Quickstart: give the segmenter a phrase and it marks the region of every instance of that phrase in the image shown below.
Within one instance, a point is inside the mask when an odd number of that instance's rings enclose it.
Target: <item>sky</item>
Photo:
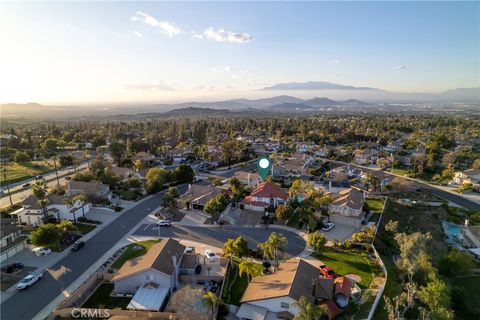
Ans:
[[[165,102],[265,96],[261,88],[283,82],[325,81],[347,85],[373,87],[396,92],[437,92],[462,87],[480,86],[480,2],[243,2],[44,2],[1,2],[0,7],[0,103],[18,103],[35,102],[51,104]]]

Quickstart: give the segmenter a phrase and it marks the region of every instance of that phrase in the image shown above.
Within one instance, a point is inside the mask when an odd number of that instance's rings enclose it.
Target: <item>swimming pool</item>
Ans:
[[[448,222],[444,222],[442,223],[443,229],[448,238],[448,243],[451,244],[455,241],[453,240],[458,240],[460,235],[461,235],[460,230],[460,226]]]

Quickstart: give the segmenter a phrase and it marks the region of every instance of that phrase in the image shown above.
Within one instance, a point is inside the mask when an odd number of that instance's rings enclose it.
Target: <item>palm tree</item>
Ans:
[[[278,265],[278,250],[284,248],[288,243],[288,239],[281,234],[275,233],[277,232],[272,232],[266,242],[258,244],[259,249],[263,251],[264,258],[269,258],[273,259],[274,264],[273,265],[275,272]]]
[[[36,202],[38,206],[42,208],[43,209],[44,221],[46,221],[47,217],[47,211],[46,209],[49,202],[49,200],[45,198],[41,199],[40,199]]]
[[[204,295],[203,294],[202,300],[205,306],[207,306],[207,307],[211,313],[212,316],[212,318],[214,313],[216,305],[219,303],[221,303],[221,299],[211,292],[209,292]]]
[[[72,210],[75,203],[75,200],[72,198],[65,197],[64,199],[64,203],[71,208],[72,209],[70,209],[73,215],[73,221],[76,222],[76,216],[75,214],[76,210]]]
[[[251,259],[244,259],[240,262],[239,267],[239,275],[242,276],[245,272],[247,275],[249,283],[250,282],[253,276],[259,275],[260,271],[260,265],[256,263]]]
[[[44,179],[38,179],[40,180],[36,180],[32,185],[32,193],[39,199],[43,199],[46,197],[47,193],[47,187]]]
[[[57,190],[60,191],[60,186],[58,172],[57,161],[57,157],[52,157],[52,159],[54,163],[55,172],[56,176],[57,184]]]
[[[72,199],[76,202],[76,201],[80,201],[81,206],[82,210],[82,215],[85,219],[84,205],[86,204],[87,199],[85,194],[83,193],[81,193]]]
[[[316,320],[320,318],[326,314],[327,308],[325,305],[315,305],[308,301],[306,297],[302,296],[298,301],[295,301],[291,304],[299,310],[294,319],[297,320]]]

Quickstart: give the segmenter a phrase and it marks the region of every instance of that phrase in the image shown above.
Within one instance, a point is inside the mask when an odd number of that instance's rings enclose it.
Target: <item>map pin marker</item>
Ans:
[[[265,181],[270,172],[271,166],[272,168],[272,162],[268,157],[264,156],[265,157],[261,157],[257,162],[257,166],[263,181]]]

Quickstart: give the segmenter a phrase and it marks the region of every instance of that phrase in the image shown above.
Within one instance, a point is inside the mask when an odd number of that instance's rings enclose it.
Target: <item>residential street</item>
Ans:
[[[162,192],[128,210],[95,236],[86,242],[86,246],[80,251],[70,254],[45,272],[43,279],[27,290],[19,292],[1,304],[1,319],[31,319],[60,294],[118,241],[123,237],[137,224],[161,204]],[[247,238],[251,247],[255,248],[257,243],[266,240],[271,232],[275,231],[284,234],[288,239],[287,254],[292,256],[301,253],[305,247],[305,241],[293,232],[270,229],[257,228],[213,227],[198,227],[172,226],[160,229],[162,237],[172,237],[200,242],[213,246],[222,247],[224,242],[229,238],[233,238],[241,235]],[[140,226],[133,234],[137,236],[153,236],[158,235],[158,230],[152,225],[145,224]],[[181,194],[186,191],[187,185],[178,188]],[[30,308],[25,308],[26,304]]]
[[[273,232],[282,233],[288,240],[288,244],[285,251],[289,256],[295,256],[301,253],[305,248],[305,241],[299,236],[293,232],[281,230],[260,228],[223,226],[221,227],[197,227],[173,225],[169,227],[160,227],[160,233],[162,237],[170,237],[200,242],[217,247],[223,247],[223,244],[230,238],[235,238],[239,236],[245,237],[251,249],[256,249],[257,243],[266,241],[269,235]],[[148,225],[144,224],[139,227],[133,234],[135,236],[154,236],[158,235],[158,228],[152,224]]]
[[[96,261],[118,241],[123,237],[138,223],[147,215],[160,206],[163,192],[154,196],[123,213],[121,216],[92,238],[86,242],[85,246],[82,250],[68,255],[63,259],[52,267],[45,271],[43,278],[31,288],[17,293],[1,304],[1,319],[16,320],[31,319],[53,300]],[[179,193],[184,193],[187,187],[186,185],[179,187]]]

